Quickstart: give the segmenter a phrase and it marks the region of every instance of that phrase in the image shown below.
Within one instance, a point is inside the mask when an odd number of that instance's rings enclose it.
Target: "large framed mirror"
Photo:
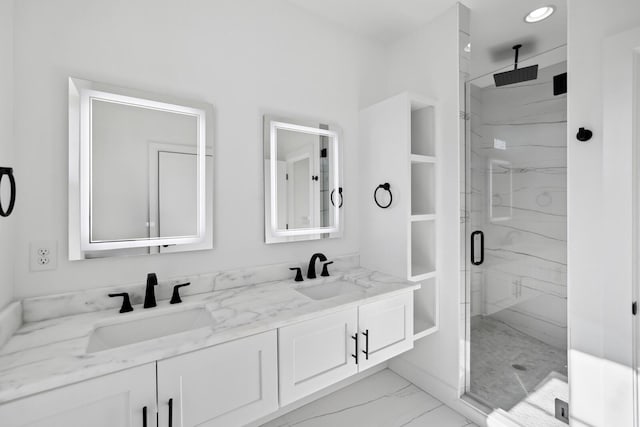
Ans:
[[[263,121],[265,220],[265,243],[277,243],[338,237],[342,235],[344,200],[341,173],[341,138],[340,131],[336,126],[322,123],[318,121],[293,119],[269,115],[265,115]]]
[[[212,105],[187,101],[70,77],[69,82],[69,258],[73,260],[100,257],[211,249],[213,245],[212,220],[213,186]]]

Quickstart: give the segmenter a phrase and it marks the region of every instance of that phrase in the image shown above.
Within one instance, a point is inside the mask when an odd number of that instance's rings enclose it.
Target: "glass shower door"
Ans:
[[[566,399],[567,302],[566,285],[566,94],[554,95],[552,78],[566,71],[566,61],[540,69],[538,80],[497,88],[489,81],[478,79],[467,83],[467,136],[465,149],[466,197],[467,292],[467,342],[466,393],[490,410],[499,408],[518,417],[533,411],[553,412],[554,400],[550,396]]]

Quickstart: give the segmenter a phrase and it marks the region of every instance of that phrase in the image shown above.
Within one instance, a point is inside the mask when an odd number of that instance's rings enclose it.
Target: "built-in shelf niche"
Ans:
[[[411,154],[431,157],[435,156],[435,108],[432,106],[427,106],[415,100],[411,103]]]
[[[363,147],[367,147],[361,154],[361,189],[365,197],[362,209],[361,262],[363,266],[421,284],[421,288],[414,294],[414,339],[425,337],[438,329],[438,289],[440,285],[436,264],[436,226],[438,219],[437,192],[441,166],[437,161],[442,142],[436,123],[440,116],[439,105],[435,100],[413,93],[405,92],[377,103],[362,110],[360,114],[360,136]],[[390,209],[380,209],[373,201],[371,195],[378,184],[390,182],[394,197]],[[380,248],[380,242],[384,242],[384,248]]]
[[[435,273],[435,221],[424,220],[422,221],[411,221],[411,238],[410,279],[415,280],[419,280],[425,278],[433,277]]]
[[[436,282],[436,278],[432,277],[421,281],[422,288],[414,292],[414,340],[424,337],[436,331],[437,331],[438,306],[437,302],[438,296]]]
[[[435,163],[423,163],[411,162],[411,215],[431,215],[435,214]]]

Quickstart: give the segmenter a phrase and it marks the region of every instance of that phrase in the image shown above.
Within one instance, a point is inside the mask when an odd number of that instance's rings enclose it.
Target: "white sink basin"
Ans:
[[[351,293],[364,291],[364,288],[351,282],[343,281],[334,281],[336,282],[325,283],[313,286],[296,288],[296,291],[314,300],[321,300]]]
[[[156,315],[151,317],[143,317],[133,320],[97,327],[91,334],[87,348],[87,353],[97,352],[180,333],[212,325],[211,312],[201,307],[180,311]]]

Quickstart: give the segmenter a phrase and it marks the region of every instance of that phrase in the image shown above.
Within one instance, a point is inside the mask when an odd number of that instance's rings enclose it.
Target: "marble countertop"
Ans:
[[[144,310],[137,304],[133,312],[121,314],[116,310],[100,311],[27,323],[23,324],[0,350],[0,404],[47,390],[156,361],[308,319],[391,296],[409,290],[418,289],[420,285],[359,267],[345,270],[331,277],[302,282],[283,280],[183,297],[183,304],[169,305],[168,301],[159,301],[157,307]],[[87,353],[86,349],[91,334],[96,327],[186,309],[204,306],[211,314],[213,321],[211,326],[99,352]],[[362,290],[322,300],[313,300],[296,291],[298,287],[312,286],[341,279],[351,281],[360,286]]]

